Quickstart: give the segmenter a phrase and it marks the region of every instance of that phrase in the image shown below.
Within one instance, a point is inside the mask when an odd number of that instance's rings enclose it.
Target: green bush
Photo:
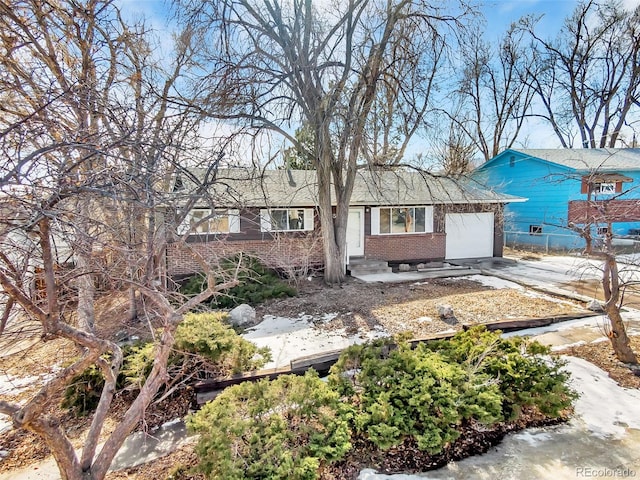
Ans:
[[[97,408],[105,381],[101,371],[97,366],[93,365],[80,374],[73,378],[70,384],[65,390],[64,397],[61,406],[72,411],[79,416],[84,416],[89,414]]]
[[[407,437],[413,437],[421,449],[434,453],[441,451],[444,446],[457,438],[459,433],[457,428],[463,420],[473,418],[480,422],[490,424],[500,419],[502,398],[498,386],[485,374],[469,374],[462,365],[448,362],[445,358],[421,344],[413,351],[407,343],[400,343],[396,349],[382,341],[373,346],[356,346],[346,351],[332,370],[328,383],[357,407],[353,415],[354,427],[376,445],[384,449],[398,445]]]
[[[276,272],[267,268],[255,258],[243,256],[241,260],[238,256],[221,262],[221,273],[217,281],[222,282],[230,277],[237,271],[240,284],[211,299],[207,304],[213,308],[231,308],[243,303],[256,305],[270,298],[278,298],[297,295],[296,290],[281,280]],[[188,296],[192,296],[202,292],[206,284],[206,276],[202,274],[197,274],[188,278],[181,286],[180,292]]]
[[[175,340],[175,346],[176,350],[190,354],[199,355],[222,370],[221,374],[237,373],[259,368],[272,359],[268,347],[261,348],[239,336],[225,321],[229,315],[219,312],[210,312],[208,313],[188,314],[177,328]]]
[[[399,445],[409,438],[414,439],[420,449],[433,453],[440,452],[460,435],[461,425],[468,422],[490,425],[508,418],[516,418],[525,407],[530,407],[549,417],[558,417],[569,407],[576,395],[567,386],[568,374],[562,371],[563,362],[544,356],[549,351],[537,343],[527,344],[519,338],[503,339],[498,332],[489,332],[482,328],[474,328],[449,340],[420,344],[414,349],[402,338],[379,340],[370,344],[353,346],[345,350],[331,371],[327,383],[320,381],[315,373],[308,372],[304,377],[283,376],[272,382],[246,383],[228,389],[188,420],[189,427],[202,435],[197,450],[201,470],[210,478],[316,478],[320,464],[341,458],[350,447],[349,431],[383,449]]]
[[[412,350],[406,342],[399,341],[396,347],[387,339],[371,345],[353,346],[346,350],[331,371],[328,383],[347,401],[354,406],[353,428],[382,449],[401,444],[407,436],[414,438],[420,448],[431,453],[438,453],[449,443],[458,437],[458,427],[463,421],[471,419],[486,424],[517,417],[525,406],[534,407],[547,416],[556,417],[571,405],[575,395],[567,386],[568,374],[562,371],[562,362],[540,356],[547,351],[537,343],[532,345],[526,350],[522,339],[502,339],[499,333],[477,328],[458,334],[450,340],[421,344]]]
[[[339,396],[326,385],[312,370],[301,377],[292,375],[281,376],[273,381],[246,382],[227,389],[214,400],[186,420],[191,431],[201,434],[196,449],[200,461],[198,469],[211,479],[315,479],[321,463],[340,459],[350,448],[349,433]]]
[[[536,342],[529,342],[521,337],[502,338],[499,332],[489,332],[483,327],[476,327],[458,334],[449,341],[441,341],[430,343],[428,347],[446,357],[448,361],[464,365],[467,370],[482,373],[497,381],[503,396],[503,414],[508,420],[517,418],[523,407],[533,407],[541,413],[550,417],[557,417],[571,405],[577,394],[568,387],[569,373],[563,369],[565,362],[558,358],[549,356],[550,349]]]
[[[175,350],[168,359],[168,373],[180,376],[189,370],[198,369],[203,371],[207,368],[212,369],[214,375],[226,375],[260,368],[272,358],[268,347],[260,348],[238,335],[225,321],[228,314],[219,312],[187,314],[176,330],[175,339]],[[104,384],[104,379],[100,370],[94,365],[81,374],[74,378],[65,393],[61,407],[74,410],[78,415],[85,415],[94,411],[97,406]],[[123,364],[116,383],[118,388],[138,389],[145,381],[153,366],[155,346],[152,342],[123,347]]]

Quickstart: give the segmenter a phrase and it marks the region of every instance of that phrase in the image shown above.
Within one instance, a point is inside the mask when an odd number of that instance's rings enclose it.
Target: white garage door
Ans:
[[[446,214],[445,230],[446,236],[446,259],[478,258],[489,257],[493,257],[494,223],[494,214],[490,212],[488,213],[476,213]]]

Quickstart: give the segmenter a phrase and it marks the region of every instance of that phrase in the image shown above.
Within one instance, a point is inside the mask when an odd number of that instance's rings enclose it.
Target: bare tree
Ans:
[[[456,177],[469,174],[474,169],[474,157],[477,151],[476,146],[468,136],[466,131],[463,130],[458,122],[450,120],[448,136],[444,138],[439,138],[434,141],[434,154],[437,166],[441,169],[444,175]]]
[[[537,70],[528,73],[527,82],[537,94],[541,108],[536,114],[547,121],[553,128],[563,147],[573,147],[576,135],[582,148],[615,147],[629,121],[637,123],[640,89],[640,6],[633,11],[626,11],[618,1],[600,2],[592,0],[579,3],[571,16],[566,19],[561,33],[555,40],[546,40],[536,33],[536,18],[530,17],[521,20],[520,28],[528,32],[534,42]]]
[[[363,152],[370,152],[376,162],[381,158],[367,142],[376,103],[385,97],[403,106],[394,110],[403,114],[386,120],[396,122],[400,119],[406,124],[401,128],[386,130],[403,135],[393,145],[400,152],[406,139],[414,133],[425,112],[425,100],[430,90],[427,83],[416,89],[419,80],[432,73],[433,45],[441,50],[446,33],[461,26],[461,19],[468,9],[465,5],[448,4],[450,15],[424,0],[350,0],[343,2],[313,2],[309,0],[294,0],[290,2],[235,0],[186,1],[180,2],[188,11],[185,15],[189,25],[202,25],[208,32],[208,74],[199,86],[207,96],[200,103],[212,117],[252,127],[256,132],[267,129],[281,133],[303,152],[304,148],[290,132],[289,125],[306,124],[312,132],[315,151],[307,153],[317,172],[319,207],[325,262],[325,281],[333,285],[344,280],[344,261],[349,201]]]
[[[629,190],[621,190],[613,195],[608,195],[604,197],[595,195],[597,186],[601,181],[602,176],[597,168],[581,179],[587,190],[587,199],[583,201],[577,201],[571,202],[569,212],[570,228],[581,236],[585,241],[585,247],[584,254],[602,260],[601,281],[605,301],[603,308],[609,319],[609,325],[606,332],[616,356],[620,361],[632,365],[638,365],[638,360],[630,345],[630,341],[621,313],[624,302],[624,292],[637,283],[637,279],[626,279],[621,273],[617,259],[617,254],[613,242],[613,223],[619,221],[637,220],[638,200],[620,199],[623,195],[628,194]],[[604,241],[600,243],[596,242],[594,238],[595,227],[604,225]]]
[[[181,70],[191,62],[189,34],[181,36],[169,73],[150,61],[152,49],[143,27],[126,25],[110,0],[43,2],[35,0],[0,1],[0,165],[0,284],[5,300],[0,332],[5,337],[16,331],[11,324],[27,317],[38,329],[43,341],[63,338],[77,347],[78,357],[23,404],[0,401],[0,413],[11,416],[14,428],[30,430],[40,436],[51,450],[64,479],[102,479],[127,435],[134,429],[167,376],[166,363],[174,341],[174,332],[184,313],[223,288],[236,284],[234,277],[217,285],[210,270],[206,290],[188,301],[172,300],[160,259],[174,231],[167,219],[177,211],[176,220],[198,199],[206,195],[208,185],[215,180],[216,161],[210,161],[203,181],[193,178],[189,187],[172,194],[169,187],[182,163],[193,162],[190,140],[197,134],[200,116],[178,110],[168,101],[171,91],[181,80]],[[96,303],[104,295],[115,295],[127,288],[139,304],[156,342],[153,367],[139,393],[101,448],[97,447],[114,397],[116,380],[122,361],[122,350],[111,338],[100,336],[95,329]],[[106,381],[80,455],[76,453],[63,424],[51,408],[73,378],[92,365],[98,366]]]
[[[453,122],[457,123],[457,128],[465,132],[482,154],[486,161],[494,157],[503,150],[512,146],[517,139],[528,116],[534,94],[533,89],[522,77],[527,74],[534,75],[532,59],[523,45],[523,34],[512,25],[504,36],[494,48],[486,42],[478,31],[471,30],[468,38],[461,44],[462,68],[462,75],[455,95],[460,98],[461,108],[455,111],[447,111]]]

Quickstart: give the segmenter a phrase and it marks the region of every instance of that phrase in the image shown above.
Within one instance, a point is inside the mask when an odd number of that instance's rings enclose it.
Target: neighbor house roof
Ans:
[[[511,150],[529,156],[534,157],[580,171],[586,170],[591,171],[595,170],[602,171],[640,170],[640,148],[612,149],[614,148],[600,148],[596,149],[513,149]]]
[[[522,198],[498,193],[475,186],[469,181],[463,181],[416,171],[362,171],[357,173],[350,205],[415,205],[489,203],[504,203],[524,201]],[[318,205],[317,179],[315,170],[264,170],[235,168],[219,170],[216,175],[216,180],[210,189],[218,204],[260,207],[269,206],[273,207],[284,206],[312,207]],[[193,172],[197,177],[199,172]]]

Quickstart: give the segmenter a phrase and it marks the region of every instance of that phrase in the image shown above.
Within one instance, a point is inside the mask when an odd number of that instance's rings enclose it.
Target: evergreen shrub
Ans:
[[[185,373],[185,365],[190,362],[188,370],[195,368],[204,370],[203,363],[218,376],[258,369],[271,359],[270,350],[266,347],[260,348],[238,335],[227,323],[228,314],[221,312],[187,314],[176,330],[175,339],[175,349],[168,361],[168,371],[180,375]],[[104,378],[99,368],[92,366],[74,378],[66,390],[62,404],[63,408],[72,409],[77,415],[85,415],[94,411],[97,406],[104,384]],[[123,363],[117,382],[117,388],[139,389],[152,369],[154,358],[154,344],[152,342],[123,347]]]
[[[243,303],[255,305],[271,298],[291,297],[297,295],[296,289],[284,282],[275,271],[267,268],[256,258],[246,256],[229,258],[221,262],[221,272],[218,281],[222,282],[238,272],[238,279],[240,284],[227,290],[223,294],[212,297],[206,304],[213,308],[231,308]],[[190,277],[181,285],[180,292],[185,295],[192,296],[202,292],[206,285],[206,276],[201,273]]]
[[[186,420],[190,431],[201,434],[196,449],[200,461],[198,469],[211,479],[279,479],[308,480],[317,478],[320,462],[330,462],[341,458],[350,448],[350,434],[339,396],[311,370],[303,376],[283,375],[272,381],[246,382],[229,388]]]

